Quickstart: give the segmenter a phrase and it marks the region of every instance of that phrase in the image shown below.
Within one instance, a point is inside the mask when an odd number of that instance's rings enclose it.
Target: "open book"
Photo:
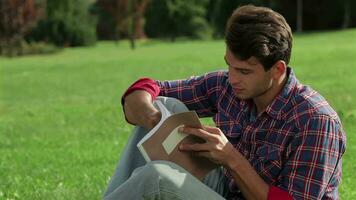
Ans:
[[[185,134],[178,131],[179,127],[186,125],[186,126],[200,128],[201,124],[195,111],[190,111],[173,114],[159,101],[157,101],[157,105],[161,113],[161,119],[158,124],[141,139],[137,145],[141,153],[146,161],[163,160],[167,160],[175,163],[179,165],[196,177],[201,180],[213,169],[218,166],[206,158],[195,156],[187,151],[180,151],[179,146],[182,142],[187,143],[201,143],[205,141],[195,136]]]

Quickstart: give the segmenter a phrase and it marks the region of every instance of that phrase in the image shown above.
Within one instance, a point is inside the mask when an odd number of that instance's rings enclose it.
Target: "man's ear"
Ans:
[[[287,67],[286,63],[282,60],[278,60],[272,67],[272,75],[274,79],[279,79],[286,74]]]

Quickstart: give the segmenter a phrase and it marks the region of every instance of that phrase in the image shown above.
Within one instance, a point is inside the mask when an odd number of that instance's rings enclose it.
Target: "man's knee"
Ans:
[[[162,102],[169,111],[173,113],[178,113],[186,111],[188,111],[188,109],[184,103],[179,100],[175,98],[169,97],[165,97],[159,96],[158,95],[157,100]]]
[[[181,187],[184,182],[185,176],[186,178],[184,170],[180,167],[173,163],[168,161],[154,161],[146,164],[139,172],[139,176],[146,181],[150,182],[155,183],[161,188],[162,187],[166,188],[167,187],[177,188],[177,189]]]
[[[145,181],[156,184],[156,188],[160,195],[171,195],[169,199],[202,199],[204,196],[204,199],[223,199],[222,197],[191,175],[185,170],[181,167],[172,162],[166,161],[154,161],[154,162],[147,163],[142,172],[146,174],[145,177]]]

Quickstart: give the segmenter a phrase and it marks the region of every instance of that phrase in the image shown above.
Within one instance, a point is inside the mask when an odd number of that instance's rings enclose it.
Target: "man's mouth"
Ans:
[[[235,92],[240,92],[244,90],[243,88],[233,88]]]

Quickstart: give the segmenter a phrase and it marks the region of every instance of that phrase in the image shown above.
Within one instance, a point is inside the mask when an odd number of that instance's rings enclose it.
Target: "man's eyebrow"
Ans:
[[[226,63],[228,66],[233,68],[237,70],[244,70],[253,71],[251,68],[247,67],[243,67],[231,66],[228,62],[226,58],[226,56],[224,56],[224,59]]]

